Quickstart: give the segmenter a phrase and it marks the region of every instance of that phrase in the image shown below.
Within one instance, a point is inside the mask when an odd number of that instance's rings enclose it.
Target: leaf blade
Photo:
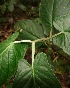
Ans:
[[[49,37],[51,30],[52,28],[52,34],[53,34],[57,33],[55,32],[56,30],[58,34],[60,32],[65,33],[63,34],[65,35],[61,34],[58,36],[54,38],[53,38],[52,42],[53,44],[58,46],[59,47],[63,49],[63,51],[69,55],[70,55],[69,51],[70,53],[70,46],[69,48],[70,44],[70,38],[69,40],[70,32],[70,8],[69,3],[70,5],[70,0],[41,0],[40,13],[40,18],[45,26],[46,26],[46,29],[45,29],[48,34]],[[63,38],[61,40],[61,35]],[[66,37],[64,39],[63,35],[64,36]],[[68,36],[67,34],[68,31]],[[50,11],[50,15],[49,13]],[[63,45],[62,43],[63,41]]]
[[[24,60],[20,61],[20,69],[18,64],[18,68],[19,68],[14,82],[13,87],[13,88],[17,88],[15,87],[20,88],[52,88],[50,87],[55,88],[61,88],[61,87],[58,81],[57,80],[57,79],[54,74],[52,70],[51,71],[51,67],[49,63],[48,64],[49,60],[48,62],[49,57],[48,59],[47,56],[43,53],[39,53],[36,57],[34,63],[34,76],[32,76],[33,72],[31,66]],[[28,76],[28,72],[25,76],[25,73],[27,70],[31,70],[29,71],[30,73],[28,77],[27,74]],[[23,76],[24,78],[23,77],[22,82],[21,79]],[[26,70],[25,68],[26,66]],[[26,81],[27,79],[27,83]],[[21,86],[20,84],[21,83]]]
[[[22,20],[18,22],[17,22],[15,26],[15,30],[16,28],[21,31],[20,34],[19,39],[25,39],[28,40],[26,39],[33,40],[38,39],[44,37],[44,31],[40,23],[39,23],[35,20]]]
[[[17,68],[17,66],[19,59],[23,58],[27,49],[27,45],[25,44],[21,45],[23,44],[14,44],[13,42],[17,37],[18,35],[17,34],[13,34],[12,36],[5,41],[0,44],[1,49],[0,52],[0,86],[4,84],[5,83],[10,80],[10,79],[14,74]],[[21,52],[20,50],[21,48]]]
[[[48,33],[49,36],[51,28],[53,29],[53,24],[55,28],[54,21],[56,23],[57,20],[61,18],[67,18],[67,17],[70,13],[70,6],[69,5],[70,1],[68,0],[41,0],[40,13],[40,18],[45,26],[46,26],[47,29],[46,30]],[[63,19],[61,19],[61,22],[63,22]],[[49,15],[49,13],[50,13],[50,14]],[[59,26],[60,28],[60,25]]]
[[[63,50],[66,54],[70,55],[70,33],[66,32],[64,34],[60,34],[60,35],[54,38],[53,39],[53,44],[54,44],[63,49]]]

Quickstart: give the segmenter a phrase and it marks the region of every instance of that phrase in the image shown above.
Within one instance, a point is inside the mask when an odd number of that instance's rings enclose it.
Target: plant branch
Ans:
[[[23,40],[19,41],[15,41],[12,43],[19,43],[28,42],[32,43],[32,41],[30,40]]]
[[[34,43],[42,41],[46,41],[55,37],[61,34],[64,34],[64,32],[59,32],[61,33],[58,33],[54,35],[52,35],[52,37],[43,38],[37,39],[33,41],[29,40],[27,40],[15,41],[12,43],[18,43],[29,42],[29,43],[36,42]]]
[[[32,45],[32,67],[33,77],[34,79],[34,61],[35,49],[35,42],[33,40]]]
[[[64,33],[65,32],[62,32],[58,33],[54,35],[52,35],[52,37],[43,38],[35,40],[34,39],[35,42],[46,41],[55,37],[59,35]]]

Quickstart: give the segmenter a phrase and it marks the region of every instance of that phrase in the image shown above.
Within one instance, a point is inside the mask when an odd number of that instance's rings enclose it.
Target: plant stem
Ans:
[[[27,40],[15,41],[12,43],[18,43],[29,42],[29,43],[36,42],[34,43],[42,41],[46,41],[55,37],[61,34],[64,34],[64,32],[59,32],[61,33],[58,33],[54,35],[52,35],[52,37],[43,38],[32,41],[31,40]]]
[[[35,49],[35,42],[33,40],[32,45],[32,67],[33,79],[34,77],[34,61]]]
[[[58,33],[54,35],[52,35],[52,37],[43,38],[35,40],[34,39],[35,42],[46,41],[55,37],[59,35],[64,33],[65,32],[62,32]]]
[[[32,41],[30,40],[23,40],[19,41],[15,41],[12,43],[17,43],[28,42],[32,43]]]
[[[50,42],[52,42],[52,30],[51,28],[50,35]]]

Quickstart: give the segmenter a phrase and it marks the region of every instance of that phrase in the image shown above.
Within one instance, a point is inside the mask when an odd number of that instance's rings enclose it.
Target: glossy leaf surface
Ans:
[[[19,43],[21,44],[16,44],[12,42],[18,37],[18,33],[15,33],[12,35],[6,40],[0,44],[0,86],[7,82],[14,74],[16,71],[18,63],[19,60],[23,58],[27,49],[27,45],[25,44],[23,44]]]
[[[49,62],[49,57],[45,56],[47,55],[43,53],[39,53],[36,57],[34,63],[34,67],[32,71],[32,69],[31,65],[24,60],[20,60],[19,64],[18,65],[18,69],[15,80],[13,86],[13,88],[61,88],[61,87],[54,73],[53,72],[53,71]],[[34,73],[33,71],[34,70]]]

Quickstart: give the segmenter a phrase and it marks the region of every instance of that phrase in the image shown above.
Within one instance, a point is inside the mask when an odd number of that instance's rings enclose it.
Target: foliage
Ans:
[[[16,71],[15,79],[12,88],[61,88],[61,86],[57,78],[54,73],[53,65],[52,65],[49,53],[45,54],[46,53],[41,52],[36,55],[35,54],[35,45],[37,42],[40,43],[45,43],[47,47],[48,44],[52,46],[56,45],[59,48],[65,53],[69,55],[70,55],[70,8],[69,3],[70,5],[70,0],[41,0],[41,6],[40,4],[39,14],[40,14],[39,18],[31,20],[28,19],[17,22],[15,26],[16,30],[20,32],[18,37],[18,32],[15,33],[10,37],[6,40],[0,44],[0,79],[0,85],[2,85],[8,82],[9,80],[14,74]],[[27,48],[27,43],[31,43],[32,45],[32,65],[31,65],[26,61],[24,56],[25,56],[26,51],[28,47]],[[14,41],[17,37],[19,40],[20,41]],[[18,69],[17,67],[18,64]]]
[[[20,0],[2,0],[2,2],[0,2],[0,7],[1,13],[3,13],[4,14],[6,10],[10,10],[8,11],[13,12],[15,6],[18,7],[24,11],[26,10],[26,8],[22,3]]]
[[[44,37],[44,30],[40,23],[41,23],[39,19],[38,18],[34,20],[30,20],[28,19],[19,21],[16,25],[15,23],[15,28],[17,28],[17,31],[21,31],[21,32],[18,38],[21,39],[28,39],[33,40]],[[24,29],[24,30],[23,31],[23,29]],[[40,34],[39,35],[39,33],[40,33]]]
[[[26,88],[24,87],[29,88],[44,88],[42,87],[47,88],[52,88],[50,87],[54,88],[58,88],[56,87],[60,88],[60,86],[57,80],[57,79],[53,73],[53,70],[51,70],[51,64],[50,66],[48,59],[49,61],[49,57],[45,56],[47,55],[43,53],[38,53],[36,57],[35,58],[33,70],[32,72],[32,68],[29,63],[28,63],[24,60],[22,59],[19,63],[18,70],[15,81],[14,80],[13,88],[17,87],[18,88]],[[21,80],[22,77],[22,82]]]
[[[6,82],[8,81],[6,80],[9,80],[13,75],[11,74],[14,74],[17,68],[18,63],[17,63],[19,60],[20,59],[24,56],[27,48],[27,45],[25,44],[14,44],[13,41],[17,38],[18,34],[19,33],[16,33],[14,34],[5,41],[0,44],[0,86]]]

